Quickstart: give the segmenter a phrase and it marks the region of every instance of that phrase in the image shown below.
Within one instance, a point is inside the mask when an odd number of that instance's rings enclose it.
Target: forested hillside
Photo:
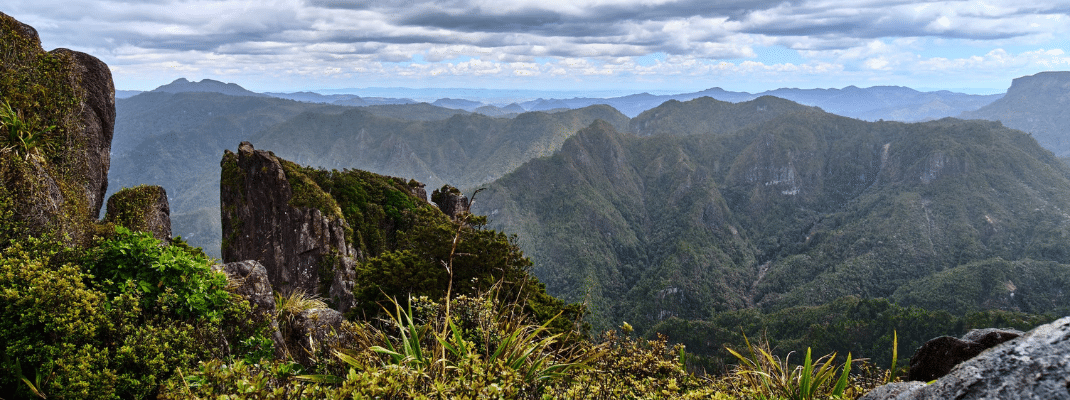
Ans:
[[[645,328],[669,318],[709,319],[724,311],[755,307],[769,312],[792,306],[825,304],[845,296],[894,299],[901,305],[916,305],[958,313],[996,308],[1034,313],[1066,312],[1070,301],[1062,287],[1070,283],[1070,216],[1070,170],[1026,134],[989,122],[947,119],[928,123],[865,122],[812,110],[784,113],[772,119],[762,118],[758,100],[737,105],[706,100],[667,104],[651,111],[645,126],[670,126],[647,138],[620,132],[607,124],[596,123],[569,139],[556,156],[532,161],[489,186],[474,211],[490,215],[494,227],[519,234],[522,246],[536,263],[535,272],[552,293],[591,304],[597,326],[610,326],[624,320]],[[755,123],[737,130],[706,128],[717,124],[728,109],[738,121],[749,118]],[[691,106],[690,119],[675,118],[673,110]]]

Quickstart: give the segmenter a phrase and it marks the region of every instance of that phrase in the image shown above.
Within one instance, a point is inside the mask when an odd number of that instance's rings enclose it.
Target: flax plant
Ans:
[[[783,398],[791,400],[834,399],[843,398],[848,382],[852,359],[849,353],[839,378],[832,382],[836,377],[836,368],[833,363],[837,353],[832,353],[813,360],[810,347],[808,348],[802,365],[791,366],[790,361],[790,354],[782,359],[772,354],[767,342],[762,342],[757,345],[751,343],[748,338],[744,335],[748,353],[747,357],[726,345],[727,350],[741,362],[735,371],[750,385],[762,391],[761,399],[776,399]]]

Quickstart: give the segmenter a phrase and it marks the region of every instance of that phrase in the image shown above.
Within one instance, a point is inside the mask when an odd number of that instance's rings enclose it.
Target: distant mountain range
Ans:
[[[791,89],[785,88],[756,93],[726,91],[718,87],[691,93],[656,95],[643,93],[612,97],[537,98],[510,103],[491,104],[491,100],[482,96],[500,95],[499,91],[469,90],[473,98],[440,98],[429,103],[435,106],[484,114],[490,116],[509,116],[527,111],[548,111],[580,108],[600,104],[612,106],[629,117],[634,117],[667,101],[686,101],[702,97],[731,102],[743,102],[767,95],[791,100],[801,104],[819,107],[830,113],[871,121],[886,120],[909,122],[931,120],[957,116],[963,112],[975,110],[998,99],[1003,95],[974,95],[942,91],[923,92],[900,86],[877,86],[866,88],[850,86],[840,89]],[[170,92],[212,92],[234,95],[268,96],[306,102],[353,106],[416,104],[421,102],[412,99],[377,96],[361,96],[351,93],[337,93],[325,94],[310,92],[280,93],[254,93],[232,83],[228,84],[207,79],[195,83],[182,78],[154,90]],[[417,94],[419,90],[398,88],[390,90],[377,90],[372,93]],[[139,91],[121,91],[120,98],[131,97]],[[543,93],[534,91],[518,91],[517,95]],[[348,89],[360,93],[363,89]],[[427,89],[431,94],[437,89]],[[460,90],[442,92],[454,93]]]

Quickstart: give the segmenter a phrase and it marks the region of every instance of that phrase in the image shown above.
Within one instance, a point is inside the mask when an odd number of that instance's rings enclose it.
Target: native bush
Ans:
[[[0,252],[0,370],[13,372],[0,374],[0,392],[14,394],[14,398],[27,398],[38,395],[62,399],[121,398],[146,398],[155,396],[158,386],[169,378],[177,368],[192,368],[198,361],[243,355],[242,340],[262,334],[263,327],[249,321],[250,308],[247,302],[221,297],[214,302],[197,303],[193,294],[204,291],[205,281],[217,279],[207,269],[207,260],[194,258],[186,247],[159,246],[159,241],[146,242],[144,234],[119,231],[115,237],[99,240],[100,247],[84,249],[69,248],[54,240],[25,237],[11,239]],[[185,278],[154,275],[152,283],[165,282],[146,291],[137,274],[118,283],[90,273],[83,260],[97,260],[96,267],[104,267],[106,260],[133,272],[131,260],[139,260],[147,268],[164,265],[170,268],[185,267]],[[97,257],[112,252],[128,257]]]
[[[169,312],[181,317],[204,317],[217,322],[231,295],[226,290],[226,278],[223,274],[211,271],[208,259],[204,254],[186,246],[160,246],[158,240],[148,233],[132,231],[117,225],[114,236],[99,239],[92,248],[87,250],[83,262],[87,270],[94,275],[94,282],[112,297],[129,289],[128,280],[141,293],[142,307],[165,306],[159,299],[166,289],[171,289],[177,298],[174,304],[166,304]]]

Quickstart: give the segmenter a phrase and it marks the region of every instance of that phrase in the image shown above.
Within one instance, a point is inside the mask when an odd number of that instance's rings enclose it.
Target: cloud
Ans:
[[[756,81],[777,73],[806,75],[836,71],[876,80],[888,76],[917,76],[909,68],[932,72],[972,66],[1020,68],[1059,67],[1066,55],[1022,55],[1039,49],[1067,51],[1065,39],[1070,32],[1070,2],[1026,0],[944,1],[900,0],[575,0],[567,1],[547,0],[389,0],[373,1],[313,0],[65,0],[37,0],[6,5],[5,12],[38,28],[47,47],[69,47],[98,55],[122,74],[132,71],[148,75],[153,67],[181,65],[161,71],[201,71],[239,76],[259,70],[262,75],[281,76],[289,73],[366,79],[393,79],[393,75],[412,77],[502,77],[532,79],[569,74],[619,80],[679,76],[719,76],[723,73],[748,74]],[[977,50],[969,56],[936,57],[919,55],[941,40]],[[803,59],[786,62],[764,57],[754,49],[772,46],[793,49]],[[997,49],[1003,49],[1013,61],[999,62]],[[648,59],[651,54],[663,54],[660,60]],[[168,83],[175,75],[160,79]]]

